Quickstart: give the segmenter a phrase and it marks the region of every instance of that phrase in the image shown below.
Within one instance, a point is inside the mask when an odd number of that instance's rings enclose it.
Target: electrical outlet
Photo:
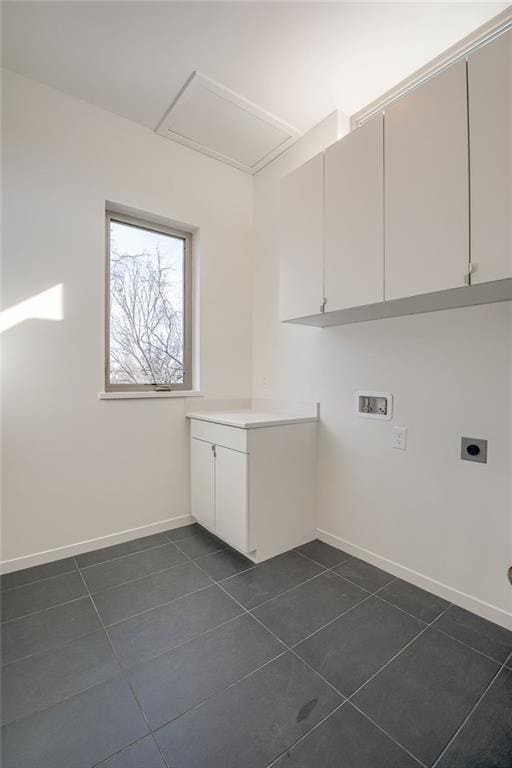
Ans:
[[[397,427],[399,426],[393,428],[392,447],[396,449],[402,450],[406,450],[407,444],[407,427]]]

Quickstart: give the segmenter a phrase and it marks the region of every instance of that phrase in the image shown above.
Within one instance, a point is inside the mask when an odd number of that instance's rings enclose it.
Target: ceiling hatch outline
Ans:
[[[178,142],[250,174],[255,174],[299,139],[302,133],[276,116],[264,110],[257,105],[198,71],[194,71],[181,89],[155,130],[158,135]]]

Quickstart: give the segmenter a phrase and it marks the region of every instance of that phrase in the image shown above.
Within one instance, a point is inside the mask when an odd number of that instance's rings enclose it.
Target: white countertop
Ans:
[[[191,412],[187,413],[187,418],[196,419],[245,429],[302,423],[307,422],[315,422],[319,419],[315,416],[304,416],[288,414],[276,412],[268,412],[248,409],[246,410],[233,410],[203,411]]]

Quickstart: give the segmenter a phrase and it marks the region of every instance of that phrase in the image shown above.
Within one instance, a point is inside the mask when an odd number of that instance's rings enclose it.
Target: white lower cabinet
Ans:
[[[257,562],[279,554],[314,538],[315,534],[316,472],[316,421],[259,428],[237,428],[191,418],[191,515],[201,524],[228,544]]]

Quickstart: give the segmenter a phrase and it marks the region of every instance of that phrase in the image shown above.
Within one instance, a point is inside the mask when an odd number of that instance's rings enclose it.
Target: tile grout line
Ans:
[[[144,579],[149,578],[174,569],[188,564],[187,560],[179,563],[148,573],[142,576],[135,577],[122,582],[103,589],[92,592],[90,593],[96,595],[105,593],[132,583],[140,581]]]
[[[378,597],[378,592],[386,587],[385,586],[380,587],[374,592],[368,592],[365,597],[330,620],[327,623],[316,629],[308,635],[300,640],[292,646],[294,648],[312,637],[330,625],[343,616],[364,603],[373,597]],[[343,579],[344,581],[344,577],[339,577]],[[361,586],[360,589],[364,589]]]
[[[485,653],[463,641],[458,638],[454,637],[444,630],[434,627],[433,629],[437,632],[449,638],[471,650],[489,660],[500,666],[505,666],[507,662],[503,662]]]
[[[368,590],[345,575],[339,573],[336,569],[351,560],[359,560],[378,570],[382,570],[368,562],[354,556],[348,555],[346,559],[333,566],[322,566],[328,571],[333,573],[340,578],[341,578],[362,589]],[[382,572],[389,574],[390,580],[384,585],[378,588],[378,590],[382,589],[398,579],[399,578],[386,571]],[[318,565],[323,565],[306,554],[297,551],[303,558],[310,560]],[[370,593],[374,595],[374,592]]]
[[[419,632],[382,666],[355,691],[348,697],[349,702],[355,696],[372,680],[378,675],[414,642],[421,636],[447,611],[451,604],[450,604],[437,616],[429,623],[424,626]]]
[[[88,590],[89,597],[97,614],[98,618],[120,668],[120,673],[122,677],[128,685],[135,702],[142,716],[144,722],[149,732],[166,768],[169,768],[169,764],[162,753],[158,744],[155,739],[147,717],[143,708],[138,698],[131,682],[122,665],[119,657],[105,625],[99,612],[93,597],[88,588],[83,575],[79,566],[75,559],[76,566],[87,590]]]
[[[285,646],[284,649],[275,656],[269,659],[254,669],[249,671],[240,678],[230,683],[222,689],[211,694],[204,699],[190,707],[183,712],[158,726],[152,730],[154,734],[171,724],[176,722],[186,715],[202,707],[203,705],[219,696],[236,685],[249,678],[273,662],[284,656],[288,651]]]
[[[504,662],[498,669],[481,695],[460,724],[448,742],[431,765],[431,768],[435,768],[449,748],[454,742],[465,726],[473,714],[489,691],[502,671],[506,667]]]
[[[112,563],[122,561],[143,555],[165,547],[168,547],[174,543],[168,540],[150,547],[145,548],[141,550],[129,553],[103,561],[84,566],[76,566],[83,571],[88,571],[92,569],[102,567]]]
[[[64,605],[68,605],[88,597],[88,591],[80,596],[55,604],[50,605],[44,608],[39,609],[20,616],[15,617],[0,622],[0,627],[3,627],[16,621],[22,620],[35,615],[41,614],[48,610],[58,608]]]
[[[331,566],[328,566],[323,563],[304,553],[298,549],[294,549],[290,551],[295,552],[307,560],[309,560],[319,565],[328,570],[333,570],[343,564],[347,562],[351,559],[354,559],[353,556],[347,554],[346,558],[338,562]]]
[[[344,706],[348,703],[344,699],[337,707],[325,716],[310,729],[273,759],[264,768],[271,768],[277,764],[284,756],[304,740],[327,720]]]
[[[292,592],[322,576],[328,571],[325,570],[319,573],[318,573],[283,591],[272,597],[265,600],[250,608],[245,608],[246,612],[251,612],[257,610],[262,607]],[[237,600],[231,595],[230,595],[231,598]],[[227,594],[231,594],[228,591]]]
[[[392,607],[400,611],[406,615],[428,625],[428,622],[416,615],[399,606],[387,599],[381,595],[378,595],[378,599],[383,602]],[[444,613],[452,605],[451,603],[441,611]],[[387,583],[386,587],[390,585]],[[384,589],[385,587],[381,588]]]
[[[140,666],[154,661],[169,653],[171,653],[185,645],[193,641],[224,627],[236,621],[244,616],[242,612],[231,618],[226,620],[221,623],[194,635],[190,638],[182,641],[176,645],[170,647],[165,650],[147,658],[142,659],[132,664],[122,666],[128,675],[130,671]]]
[[[159,603],[144,610],[113,622],[105,625],[106,627],[110,628],[118,625],[162,607],[166,606],[195,594],[196,594],[216,585],[214,581],[204,586],[181,595],[165,602]]]
[[[136,745],[141,742],[153,734],[145,734],[145,735],[125,745],[115,752],[110,754],[106,758],[102,758],[99,762],[93,764],[90,768],[100,768],[106,764],[106,762],[122,754],[123,751]],[[165,767],[169,768],[168,764],[169,763],[165,762]]]
[[[382,733],[399,747],[411,757],[423,768],[429,768],[424,763],[409,750],[405,747],[395,738],[390,734],[381,726],[375,721],[366,713],[355,704],[348,699],[347,704],[351,706],[355,709],[371,723],[375,727]]]
[[[64,572],[40,578],[41,579],[35,579],[26,583],[17,585],[0,590],[0,596],[4,597],[3,596],[16,590],[31,586],[38,583],[45,582],[64,576],[77,572],[77,568],[73,568]],[[4,574],[1,578],[11,574]],[[11,572],[16,574],[16,571]]]
[[[294,649],[320,632],[328,627],[339,619],[344,616],[350,612],[354,609],[362,605],[375,595],[369,594],[362,599],[342,612],[331,619],[323,625],[292,645],[291,648]]]
[[[97,627],[94,629],[86,632],[82,634],[51,646],[49,647],[12,660],[1,664],[0,669],[1,670],[19,662],[23,662],[38,656],[42,656],[48,653],[52,653],[74,642],[76,642],[101,631],[101,627]],[[88,598],[86,594],[83,599]]]

